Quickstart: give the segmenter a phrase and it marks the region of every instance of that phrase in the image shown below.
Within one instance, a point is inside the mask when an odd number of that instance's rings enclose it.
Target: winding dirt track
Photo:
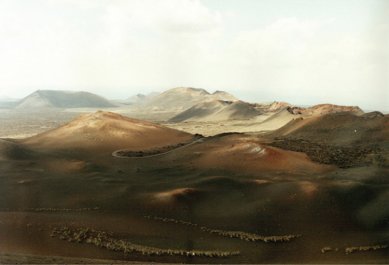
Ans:
[[[130,159],[128,158],[135,159],[149,158],[151,157],[162,156],[175,151],[186,148],[197,143],[200,143],[204,141],[204,138],[200,138],[200,139],[193,140],[193,141],[189,143],[172,149],[167,151],[155,154],[146,155],[142,156],[132,156],[120,155],[120,152],[132,151],[128,149],[121,149],[117,150],[112,153],[112,156],[116,158],[125,158]]]

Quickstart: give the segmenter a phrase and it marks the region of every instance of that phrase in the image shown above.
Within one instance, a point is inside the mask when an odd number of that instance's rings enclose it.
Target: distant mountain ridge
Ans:
[[[148,94],[146,94],[138,93],[138,94],[131,96],[128,98],[122,101],[122,103],[129,105],[141,105],[146,103],[152,99],[154,97],[160,94],[161,93],[156,92],[152,92]]]
[[[209,93],[207,90],[199,88],[185,87],[177,87],[165,91],[160,94],[155,96],[150,100],[146,103],[146,107],[150,108],[154,110],[165,111],[183,111],[188,109],[197,104],[216,100],[233,101],[238,101],[238,99],[232,95],[226,92],[222,91],[217,91],[213,93]]]
[[[102,97],[95,94],[89,92],[79,91],[50,90],[37,90],[31,94],[21,100],[15,107],[19,109],[42,108],[80,108],[84,107],[97,108],[116,107],[110,101]]]
[[[272,121],[279,116],[283,117],[283,122],[298,118],[301,115],[307,118],[323,115],[330,113],[347,112],[351,112],[357,115],[361,115],[364,113],[358,106],[345,106],[330,104],[321,104],[308,107],[298,107],[285,102],[281,102],[275,101],[271,103],[251,103],[240,100],[227,92],[218,90],[212,93],[202,88],[184,87],[176,87],[160,93],[156,92],[148,94],[137,94],[124,100],[119,100],[111,101],[90,92],[78,91],[50,90],[38,90],[27,96],[20,101],[0,103],[0,108],[13,108],[24,110],[47,108],[95,108],[102,109],[112,107],[123,107],[132,112],[135,117],[138,113],[142,117],[163,117],[161,121],[180,122],[190,121],[199,122],[210,122],[234,120],[250,120],[256,123],[264,121],[274,114],[282,111],[283,115],[273,116]]]

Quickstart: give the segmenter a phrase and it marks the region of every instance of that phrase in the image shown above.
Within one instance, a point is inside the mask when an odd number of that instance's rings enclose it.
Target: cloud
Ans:
[[[367,29],[350,29],[337,17],[304,18],[300,17],[277,17],[258,24],[245,25],[245,13],[218,10],[209,8],[204,2],[197,0],[114,0],[37,0],[32,2],[27,0],[10,1],[2,0],[0,4],[0,46],[0,94],[23,96],[33,89],[44,88],[88,89],[110,97],[127,97],[144,88],[146,93],[152,90],[182,85],[218,89],[228,89],[249,101],[283,100],[300,103],[317,103],[326,101],[342,104],[357,104],[367,106],[387,106],[389,81],[388,68],[388,45],[389,27],[386,19],[371,21]]]
[[[366,33],[362,34],[351,33],[341,34],[336,30],[337,21],[333,19],[317,20],[305,20],[294,18],[282,18],[262,28],[241,32],[230,48],[231,60],[238,63],[229,70],[237,73],[237,78],[234,83],[254,92],[261,93],[266,97],[281,98],[287,100],[294,99],[301,102],[313,101],[320,102],[325,101],[354,104],[366,104],[366,99],[373,104],[385,105],[383,97],[388,85],[387,81],[388,67],[388,50],[382,45],[382,41],[378,41]],[[385,28],[378,34],[388,34]],[[241,80],[246,80],[242,85]]]
[[[300,21],[295,18],[283,18],[263,28],[248,31],[244,31],[239,34],[233,44],[232,48],[237,54],[242,56],[243,63],[247,63],[251,67],[252,63],[267,66],[275,66],[284,67],[294,65],[300,62],[299,60],[302,56],[307,55],[307,51],[308,46],[313,44],[315,37],[323,23],[316,21]]]
[[[114,1],[106,0],[48,0],[49,4],[56,7],[70,6],[74,8],[85,9],[100,9],[103,14],[103,19],[109,25],[121,28],[125,25],[130,29],[137,28],[143,30],[150,29],[163,31],[180,32],[186,34],[212,30],[218,27],[222,24],[223,15],[217,11],[212,11],[208,8],[199,0],[166,0],[162,1],[150,0],[118,0]]]
[[[179,72],[185,76],[182,66],[191,68],[189,62],[203,50],[208,48],[208,43],[218,36],[222,28],[222,16],[219,12],[211,11],[198,0],[177,0],[155,1],[147,0],[119,1],[106,1],[102,0],[90,1],[60,0],[62,1],[38,1],[35,5],[19,1],[2,3],[4,8],[0,12],[0,21],[3,26],[0,32],[0,53],[2,60],[0,67],[3,73],[0,77],[1,88],[13,85],[31,87],[73,88],[100,86],[154,86],[169,85],[174,82],[165,78]]]
[[[167,0],[163,1],[143,0],[134,0],[132,1],[118,1],[111,5],[107,5],[103,19],[103,28],[110,36],[131,37],[132,34],[141,33],[135,37],[139,40],[155,37],[162,37],[167,34],[177,37],[180,35],[196,35],[211,32],[220,29],[222,22],[222,15],[217,12],[212,12],[198,1],[194,0]]]

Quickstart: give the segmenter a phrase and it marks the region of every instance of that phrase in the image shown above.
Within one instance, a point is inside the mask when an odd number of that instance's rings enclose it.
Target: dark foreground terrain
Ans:
[[[183,148],[171,149],[189,141],[194,136],[148,123],[127,119],[115,114],[97,113],[77,120],[56,130],[24,140],[0,139],[0,262],[5,263],[23,262],[42,263],[90,263],[101,260],[196,263],[389,263],[389,202],[388,117],[377,117],[366,129],[367,133],[357,137],[352,126],[359,123],[358,132],[363,127],[357,118],[351,117],[350,125],[342,121],[339,126],[351,126],[348,130],[327,130],[328,137],[319,142],[315,138],[322,128],[315,131],[315,123],[291,131],[291,126],[270,134],[227,134],[205,138]],[[147,154],[147,150],[169,150],[162,155],[124,158],[113,157],[112,152],[121,149],[131,150]],[[141,139],[154,134],[165,140],[143,143]],[[349,131],[355,137],[349,142],[335,140],[346,138]],[[362,139],[372,132],[376,133],[364,145]],[[130,133],[134,143],[128,140],[125,133]]]

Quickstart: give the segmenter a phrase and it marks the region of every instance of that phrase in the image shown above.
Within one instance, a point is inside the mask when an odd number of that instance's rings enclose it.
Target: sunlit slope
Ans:
[[[129,118],[114,113],[99,111],[95,113],[82,115],[65,125],[53,130],[26,139],[22,141],[26,145],[38,148],[51,150],[66,149],[70,150],[99,151],[111,152],[118,149],[125,148],[140,150],[180,143],[188,141],[192,138],[191,134],[186,133],[148,122]]]

